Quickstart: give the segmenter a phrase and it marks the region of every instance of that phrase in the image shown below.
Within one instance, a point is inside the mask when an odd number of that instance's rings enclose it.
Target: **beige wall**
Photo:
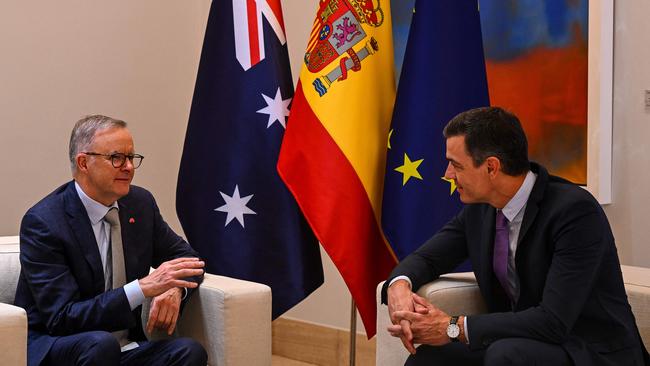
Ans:
[[[173,203],[176,178],[206,20],[210,1],[130,0],[105,1],[69,0],[38,2],[11,0],[0,3],[0,156],[2,172],[0,235],[17,234],[22,215],[28,207],[71,177],[67,157],[67,142],[72,124],[83,115],[94,113],[107,114],[128,121],[135,138],[136,149],[146,157],[143,166],[137,171],[135,183],[153,190],[166,217],[178,229]]]
[[[0,235],[16,235],[22,215],[28,207],[70,177],[66,153],[67,140],[72,123],[84,114],[103,113],[127,120],[135,137],[136,149],[147,158],[137,173],[135,183],[149,188],[156,196],[162,212],[172,227],[180,232],[174,206],[176,178],[207,16],[210,4],[208,0],[179,1],[175,0],[61,0],[54,2],[31,2],[8,0],[0,4],[0,158],[2,170],[0,197]],[[645,66],[650,58],[649,38],[650,26],[644,16],[650,13],[650,3],[643,0],[624,0],[615,3],[614,136],[613,203],[606,208],[618,241],[622,263],[650,267],[649,225],[650,209],[650,161],[648,143],[650,135],[650,110],[643,107],[643,89],[650,89],[650,71]],[[324,254],[326,284],[286,315],[291,317],[342,328],[348,327],[350,297],[337,271]],[[283,5],[294,79],[297,78],[317,0],[284,0]]]

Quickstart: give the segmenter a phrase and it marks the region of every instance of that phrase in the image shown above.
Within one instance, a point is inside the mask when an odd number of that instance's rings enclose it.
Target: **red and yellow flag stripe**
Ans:
[[[340,272],[355,300],[369,337],[375,334],[376,315],[375,290],[378,283],[386,278],[397,262],[381,231],[381,205],[387,141],[395,95],[392,35],[389,1],[351,0],[322,0],[305,58],[314,62],[310,65],[313,71],[317,63],[325,66],[313,73],[306,64],[302,68],[279,158],[278,171],[297,201],[320,242]],[[333,49],[341,54],[335,57],[325,58]]]

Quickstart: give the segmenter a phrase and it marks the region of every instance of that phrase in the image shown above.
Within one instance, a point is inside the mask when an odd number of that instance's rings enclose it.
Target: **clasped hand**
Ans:
[[[392,336],[400,338],[405,347],[411,354],[415,354],[415,349],[414,344],[442,345],[450,342],[446,330],[450,320],[450,316],[437,308],[427,300],[408,290],[408,292],[403,289],[396,288],[395,291],[389,291],[389,297],[388,301],[390,318],[393,324],[386,329]]]

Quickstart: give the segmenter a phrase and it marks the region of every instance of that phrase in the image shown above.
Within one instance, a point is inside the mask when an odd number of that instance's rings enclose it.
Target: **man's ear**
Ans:
[[[87,171],[88,167],[87,166],[87,162],[88,162],[86,154],[78,153],[75,158],[77,171]]]
[[[494,178],[500,171],[501,170],[500,161],[497,157],[491,156],[486,159],[486,165],[488,173],[488,175],[492,178]]]

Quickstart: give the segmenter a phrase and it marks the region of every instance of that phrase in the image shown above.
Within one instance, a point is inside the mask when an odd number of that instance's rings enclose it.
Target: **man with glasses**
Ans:
[[[152,195],[142,188],[130,184],[144,157],[135,153],[133,140],[125,122],[101,115],[94,115],[80,119],[73,128],[70,140],[69,155],[74,179],[55,190],[29,210],[22,220],[20,232],[22,270],[17,287],[15,304],[26,309],[29,323],[28,348],[28,365],[207,365],[207,355],[202,346],[191,339],[181,338],[147,342],[140,319],[145,298],[152,298],[146,332],[161,329],[170,334],[174,331],[181,306],[202,280],[204,263],[198,259],[195,251],[164,222]],[[149,273],[150,266],[157,269]]]

